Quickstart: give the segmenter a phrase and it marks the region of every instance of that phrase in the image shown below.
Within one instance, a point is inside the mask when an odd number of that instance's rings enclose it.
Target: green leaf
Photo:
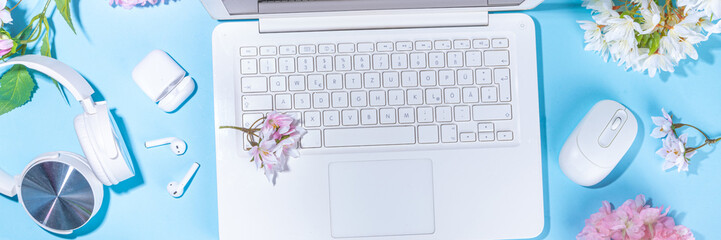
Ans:
[[[660,34],[657,32],[655,32],[652,37],[650,44],[649,53],[649,55],[653,55],[659,49],[660,45]]]
[[[46,28],[46,30],[43,36],[42,41],[41,51],[41,55],[52,58],[52,50],[51,52],[52,47],[50,42],[49,39],[49,28],[47,18],[45,18],[42,20]],[[61,95],[68,105],[69,105],[69,101],[67,97],[60,84],[55,79],[51,78],[54,84]]]
[[[58,11],[60,12],[63,17],[74,33],[75,33],[75,30],[72,22],[69,3],[70,5],[70,0],[55,0]]]
[[[25,28],[16,38],[20,40],[24,40],[28,38],[31,34],[33,29],[28,27],[29,28]]]
[[[0,78],[0,115],[4,114],[26,103],[30,100],[32,93],[36,86],[34,81],[31,77],[26,67],[22,65],[15,65]]]
[[[51,55],[51,48],[49,40],[49,32],[46,31],[42,39],[41,54],[41,55],[49,57],[53,57]]]

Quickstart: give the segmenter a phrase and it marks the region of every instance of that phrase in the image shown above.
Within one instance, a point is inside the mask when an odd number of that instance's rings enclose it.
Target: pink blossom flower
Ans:
[[[295,120],[290,115],[274,112],[268,113],[268,115],[261,129],[261,132],[264,136],[274,138],[272,139],[279,140],[284,135],[290,134],[292,130],[293,124]]]
[[[290,157],[296,158],[299,156],[298,147],[302,136],[306,130],[299,126],[300,122],[298,120],[287,114],[272,112],[267,115],[261,127],[252,131],[260,131],[258,138],[260,143],[256,146],[251,147],[250,154],[256,162],[258,168],[263,168],[266,176],[270,182],[274,182],[274,179],[278,172],[287,170],[287,162]]]
[[[651,136],[655,138],[662,138],[666,136],[670,133],[672,133],[672,129],[673,121],[669,114],[662,108],[663,117],[655,117],[657,116],[652,117],[653,122],[657,127],[652,130]]]
[[[276,156],[273,154],[276,149],[276,145],[275,141],[267,140],[262,140],[258,146],[253,146],[248,153],[252,156],[251,160],[256,162],[257,167],[260,168],[264,166],[265,164],[270,163],[276,162],[277,160]]]
[[[660,208],[645,208],[639,212],[639,216],[643,223],[648,225],[654,223],[660,218],[666,215],[662,213],[662,212]]]
[[[615,210],[611,216],[613,216],[611,230],[615,232],[610,236],[614,239],[642,239],[645,234],[645,226],[642,220],[637,217],[638,213],[637,209],[639,208],[634,200],[627,200],[622,206]],[[643,208],[643,205],[639,206]]]
[[[682,225],[677,225],[679,226],[675,226],[674,229],[679,238],[680,239],[693,240],[696,238],[692,235],[694,234],[686,227]]]
[[[135,6],[137,6],[154,5],[158,3],[158,0],[110,0],[109,4],[111,5],[109,6],[120,6],[126,9],[131,9]]]
[[[602,206],[597,213],[592,214],[586,221],[586,225],[581,232],[576,237],[577,240],[673,240],[694,240],[692,232],[684,226],[680,225],[675,225],[673,218],[666,216],[668,209],[662,213],[662,208],[653,208],[645,203],[645,196],[639,195],[634,199],[628,200],[618,208],[614,210],[608,202],[604,201]]]
[[[14,45],[14,41],[11,39],[1,39],[0,42],[0,56],[4,56],[10,52],[11,52],[12,49]]]

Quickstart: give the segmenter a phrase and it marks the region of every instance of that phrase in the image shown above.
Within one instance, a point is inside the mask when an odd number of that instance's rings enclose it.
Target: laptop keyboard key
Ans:
[[[327,129],[323,131],[326,147],[342,147],[365,146],[401,145],[414,144],[416,139],[415,134],[415,128],[412,126],[390,126],[388,127],[374,127],[352,128],[345,128]],[[436,139],[437,137],[437,129],[436,131]]]
[[[242,109],[245,111],[251,111],[272,110],[273,108],[273,95],[246,95],[242,97]]]
[[[457,136],[457,126],[455,125],[442,125],[441,128],[441,133],[442,139],[441,137],[442,142],[447,143],[451,143],[456,142],[458,141]]]
[[[501,68],[503,69],[494,69],[495,81],[499,86],[499,95],[500,101],[504,102],[508,102],[511,101],[511,85],[510,70],[506,68]]]
[[[492,44],[493,48],[508,48],[509,46],[509,44],[508,39],[504,38],[495,38],[497,39],[492,39]]]
[[[241,80],[241,86],[242,92],[252,93],[257,92],[266,92],[267,90],[267,81],[266,77],[242,77]]]
[[[317,148],[321,147],[322,143],[321,138],[321,131],[319,130],[307,130],[307,132],[301,139],[301,148]]]
[[[241,73],[244,74],[256,74],[257,72],[257,64],[258,64],[256,59],[241,59]]]
[[[484,60],[487,66],[508,66],[509,64],[509,52],[504,50],[500,51],[485,51],[484,54]]]
[[[418,126],[418,142],[423,144],[424,143],[438,143],[439,141],[439,135],[438,126],[436,125],[427,125],[423,126]]]
[[[511,105],[503,104],[505,105],[477,105],[473,106],[473,112],[472,116],[474,121],[478,121],[501,120],[508,120],[512,119]]]
[[[256,56],[257,54],[257,48],[255,47],[241,47],[240,50],[240,55],[243,56]]]

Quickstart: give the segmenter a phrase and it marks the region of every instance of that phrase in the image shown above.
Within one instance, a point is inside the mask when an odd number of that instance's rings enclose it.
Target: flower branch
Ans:
[[[688,171],[688,165],[690,162],[690,158],[695,154],[697,150],[708,145],[714,144],[721,141],[721,137],[713,139],[709,137],[706,133],[697,127],[689,124],[673,122],[673,117],[666,112],[664,108],[662,111],[663,117],[652,117],[653,122],[657,127],[653,129],[651,136],[655,138],[662,138],[663,147],[657,151],[657,154],[665,159],[663,169],[666,170],[675,166],[678,168],[678,171]],[[696,147],[688,147],[687,144],[688,134],[685,133],[678,136],[676,131],[683,127],[687,127],[695,129],[704,136],[704,143]]]
[[[299,126],[300,122],[296,119],[287,114],[272,112],[265,116],[256,120],[246,128],[234,126],[220,126],[220,129],[232,129],[240,131],[244,133],[246,142],[249,147],[242,148],[250,153],[251,158],[250,162],[255,162],[257,167],[265,170],[265,175],[272,183],[277,173],[287,169],[287,161],[290,157],[297,158],[299,155],[297,148],[301,138],[305,133],[305,129]]]
[[[699,146],[691,148],[686,147],[686,152],[691,152],[710,144],[714,144],[720,141],[721,141],[721,137],[714,139],[710,138],[705,132],[698,128],[694,126],[689,124],[680,123],[676,123],[672,125],[672,130],[676,135],[676,129],[683,127],[689,127],[694,129],[701,133],[704,137],[705,138],[704,143]]]

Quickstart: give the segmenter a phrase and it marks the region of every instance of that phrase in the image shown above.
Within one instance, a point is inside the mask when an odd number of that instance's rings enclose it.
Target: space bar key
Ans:
[[[393,126],[391,127],[370,127],[356,128],[328,129],[324,130],[325,147],[351,147],[368,146],[391,145],[398,145],[415,144],[415,126]]]

